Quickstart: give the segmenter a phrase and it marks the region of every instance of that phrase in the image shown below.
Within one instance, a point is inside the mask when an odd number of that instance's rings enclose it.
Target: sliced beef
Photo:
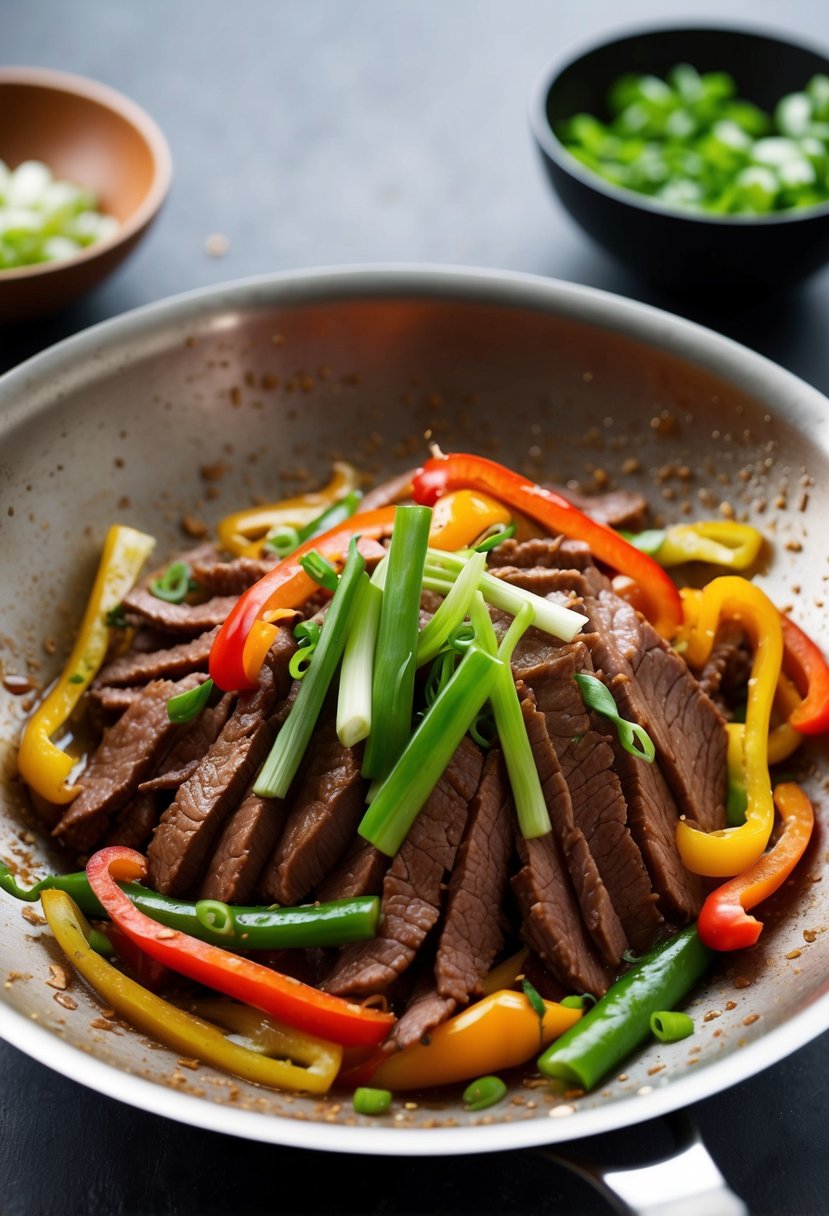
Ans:
[[[454,1012],[457,1003],[450,997],[442,996],[436,991],[431,969],[427,968],[419,980],[405,1009],[383,1046],[386,1053],[390,1054],[395,1050],[402,1050],[416,1043],[427,1044],[431,1032]]]
[[[129,686],[160,678],[178,678],[193,671],[206,671],[213,641],[218,631],[218,627],[190,641],[166,648],[147,652],[130,651],[112,660],[101,669],[93,684],[92,688]]]
[[[467,1003],[471,995],[479,993],[479,986],[502,947],[504,939],[500,912],[509,875],[509,866],[512,850],[512,797],[502,757],[498,749],[492,749],[487,757],[481,782],[471,803],[467,826],[450,879],[445,913],[435,963],[436,994],[460,1004]]]
[[[134,796],[140,782],[150,775],[181,732],[181,727],[170,722],[167,713],[167,702],[170,697],[195,687],[201,682],[201,676],[193,674],[176,683],[161,680],[150,683],[113,726],[107,730],[78,782],[81,791],[68,806],[54,832],[64,843],[80,852],[87,852],[106,832],[110,818]]]
[[[201,634],[222,624],[236,602],[238,596],[215,597],[197,605],[184,603],[176,604],[157,598],[144,588],[135,588],[121,601],[126,616],[151,625],[165,632],[180,635],[194,635]]]
[[[727,741],[723,718],[708,696],[704,693],[681,657],[669,648],[647,621],[630,605],[610,591],[604,590],[584,603],[593,632],[586,636],[596,669],[603,671],[622,716],[645,727],[656,747],[660,765],[682,813],[708,831],[722,828],[725,822],[726,766]]]
[[[174,745],[159,773],[138,786],[140,791],[165,790],[175,790],[194,773],[209,748],[215,741],[229,716],[233,700],[232,694],[225,694],[216,705],[205,709]]]
[[[511,584],[532,592],[542,597],[550,597],[579,612],[581,601],[580,590],[583,585],[582,575],[578,572],[539,566],[535,567],[503,566],[492,570],[493,575]]]
[[[91,687],[86,694],[88,705],[93,717],[93,725],[97,726],[101,731],[114,719],[121,715],[131,706],[140,699],[144,692],[144,688],[118,688],[107,686],[97,688]]]
[[[711,652],[699,676],[700,687],[714,701],[721,697],[727,701],[732,701],[745,694],[752,663],[751,653],[746,644],[745,632],[739,622],[728,619],[719,626]]]
[[[522,935],[527,943],[542,959],[565,988],[579,992],[590,992],[597,996],[603,994],[609,985],[610,975],[599,959],[584,926],[557,841],[552,833],[526,841],[517,830],[516,841],[523,868],[512,878],[512,885],[522,916]]]
[[[261,798],[251,792],[228,818],[209,863],[206,874],[199,889],[198,897],[202,899],[214,899],[229,903],[244,904],[251,902],[262,870],[277,841],[285,823],[286,809],[283,800]]]
[[[412,468],[387,480],[373,488],[364,495],[357,509],[358,514],[388,506],[410,497],[413,478],[418,468]]]
[[[304,773],[292,802],[286,826],[279,843],[261,878],[260,889],[265,900],[289,906],[295,904],[317,886],[336,864],[356,832],[364,807],[365,784],[360,775],[360,761],[355,749],[340,744],[333,720],[325,725],[312,741]]]
[[[276,723],[272,719],[278,696],[278,684],[271,666],[267,663],[261,671],[257,688],[240,695],[233,713],[191,777],[180,786],[174,799],[163,815],[148,851],[149,875],[152,885],[164,894],[182,895],[191,890],[198,881],[227,815],[238,804],[267,755],[276,733]]]
[[[260,559],[243,556],[227,561],[221,559],[214,554],[207,554],[191,562],[191,575],[198,584],[199,591],[210,596],[238,596],[265,575],[275,565],[276,557]]]
[[[582,570],[593,562],[589,547],[582,542],[560,536],[553,538],[535,538],[523,541],[507,540],[501,543],[491,551],[488,564],[492,567],[513,566],[521,568],[539,567]]]
[[[604,882],[583,830],[576,822],[571,794],[549,735],[544,714],[537,710],[535,696],[523,683],[518,683],[523,717],[553,829],[559,844],[585,924],[602,958],[610,965],[618,964],[628,946],[628,938]],[[598,833],[594,833],[595,845],[606,843],[597,839]],[[634,926],[638,927],[638,918],[633,917]],[[610,805],[618,809],[615,800]],[[613,832],[614,842],[619,833]],[[620,829],[624,832],[624,818]],[[611,867],[605,862],[606,871]]]
[[[483,764],[481,753],[468,739],[464,739],[418,816],[404,843],[391,864],[383,883],[382,918],[378,936],[371,941],[355,943],[345,948],[338,963],[325,981],[324,988],[341,995],[365,995],[383,991],[410,966],[426,936],[438,920],[445,876],[452,869],[466,823],[469,802],[477,790]]]
[[[649,506],[646,498],[636,491],[621,488],[603,493],[585,494],[567,487],[552,486],[577,508],[597,521],[612,528],[639,531],[644,527],[648,516]]]
[[[359,837],[355,837],[335,870],[320,884],[315,893],[318,900],[325,901],[352,898],[369,895],[379,895],[382,889],[383,879],[389,864],[389,858],[369,842]]]
[[[105,845],[120,845],[142,851],[147,844],[158,821],[161,809],[154,794],[138,792],[117,814],[104,841]]]

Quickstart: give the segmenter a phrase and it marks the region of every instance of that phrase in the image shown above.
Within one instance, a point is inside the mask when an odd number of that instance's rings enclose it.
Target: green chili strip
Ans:
[[[594,1006],[539,1057],[538,1068],[545,1075],[577,1084],[587,1090],[591,1089],[649,1036],[651,1014],[672,1008],[685,997],[706,971],[714,955],[700,940],[695,926],[691,926],[661,944],[642,958],[635,967],[614,984]]]
[[[393,769],[378,789],[358,828],[359,834],[389,856],[396,854],[421,809],[448,765],[454,752],[491,691],[500,662],[477,647],[471,647],[452,678],[427,712]]]
[[[372,683],[375,651],[383,596],[382,590],[364,573],[361,577],[349,625],[343,656],[339,685],[336,724],[337,735],[344,746],[352,747],[369,736],[372,720]]]
[[[174,603],[182,603],[192,586],[190,575],[190,567],[187,562],[179,561],[170,565],[161,577],[152,581],[149,588],[152,595],[167,602]]]
[[[324,588],[332,593],[337,589],[338,579],[335,567],[316,550],[312,550],[299,558],[299,564],[308,576]]]
[[[313,520],[296,531],[299,545],[329,530],[352,516],[355,512],[363,496],[361,491],[354,490],[332,504]]]
[[[352,1101],[354,1113],[371,1116],[384,1114],[388,1112],[391,1106],[393,1098],[392,1091],[370,1087],[359,1087],[354,1090]]]
[[[486,1109],[500,1102],[508,1093],[507,1086],[500,1077],[489,1075],[477,1079],[469,1084],[464,1091],[462,1097],[465,1108],[469,1111],[478,1111]]]
[[[333,597],[323,626],[312,666],[301,684],[288,716],[254,785],[254,791],[258,796],[284,798],[298,769],[315,727],[327,692],[343,653],[350,614],[366,563],[357,548],[356,539],[352,539],[346,564]]]
[[[366,744],[362,772],[369,778],[385,778],[402,753],[411,733],[415,672],[422,579],[432,510],[418,506],[397,507],[388,556],[372,680],[372,722],[378,727],[369,734]]]
[[[650,1014],[650,1028],[655,1037],[663,1042],[670,1043],[679,1041],[693,1034],[695,1028],[693,1019],[687,1013],[674,1011],[661,1011]]]
[[[476,553],[471,557],[430,620],[421,631],[418,638],[416,663],[419,667],[435,658],[453,632],[464,620],[486,565],[485,553]]]
[[[212,679],[208,678],[200,685],[170,698],[167,702],[167,711],[168,719],[174,723],[187,723],[197,717],[207,705],[214,685]]]
[[[122,887],[133,903],[154,920],[208,942],[248,949],[273,949],[340,945],[374,937],[379,923],[380,903],[378,896],[361,897],[290,908],[279,908],[230,906],[214,901],[189,902],[163,896],[137,883],[129,883]],[[28,889],[20,887],[6,865],[0,863],[0,888],[21,901],[36,902],[43,890],[55,889],[67,892],[87,917],[104,918],[106,914],[90,889],[85,872],[49,876]]]
[[[655,747],[646,730],[640,725],[622,718],[609,688],[599,679],[587,673],[575,673],[574,677],[580,688],[585,706],[607,717],[616,727],[621,745],[630,754],[649,763],[655,760]]]

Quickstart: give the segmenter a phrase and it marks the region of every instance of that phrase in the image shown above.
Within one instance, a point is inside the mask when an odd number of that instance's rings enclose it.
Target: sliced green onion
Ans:
[[[118,629],[123,629],[127,627],[127,622],[123,604],[118,604],[106,613],[105,621],[108,627]]]
[[[293,552],[300,545],[300,536],[298,530],[288,525],[282,525],[268,534],[264,543],[264,547],[272,551],[281,559]]]
[[[355,1113],[370,1116],[386,1114],[390,1109],[393,1098],[391,1091],[372,1087],[358,1087],[353,1094],[352,1104]]]
[[[468,733],[475,743],[484,750],[489,750],[497,739],[497,732],[492,716],[483,709],[477,716],[470,727]]]
[[[585,706],[601,714],[611,720],[617,728],[619,739],[624,749],[632,755],[649,763],[655,760],[655,747],[647,731],[640,725],[629,721],[621,717],[612,695],[604,683],[596,677],[587,673],[575,673],[574,677],[580,688]]]
[[[390,857],[396,854],[421,809],[442,775],[471,723],[488,697],[501,662],[477,647],[471,647],[452,678],[426,714],[397,762],[378,790],[358,829],[360,835]]]
[[[457,655],[453,649],[447,649],[440,653],[433,662],[424,689],[424,697],[427,708],[431,706],[448,683],[455,671]]]
[[[655,1037],[663,1042],[670,1043],[679,1041],[693,1034],[695,1028],[693,1018],[684,1012],[674,1011],[661,1011],[650,1013],[650,1028]]]
[[[355,512],[363,496],[361,491],[353,490],[326,508],[321,514],[298,530],[298,543],[303,543],[329,530],[352,516]]]
[[[191,588],[190,566],[185,561],[172,563],[161,577],[152,581],[149,588],[152,595],[169,603],[182,603]]]
[[[400,756],[411,733],[415,672],[422,579],[432,510],[418,506],[403,506],[396,509],[388,557],[373,673],[371,715],[375,728],[369,735],[366,743],[362,772],[369,778],[384,778]]]
[[[301,621],[294,630],[294,637],[299,643],[298,648],[291,657],[289,664],[289,673],[293,679],[303,679],[311,665],[311,659],[317,647],[321,632],[319,624],[313,621]]]
[[[494,530],[476,545],[475,552],[487,554],[505,540],[514,537],[516,532],[516,526],[513,522],[505,525],[495,525]]]
[[[254,792],[261,797],[285,797],[302,760],[344,648],[348,621],[365,563],[357,548],[356,539],[351,540],[346,564],[330,604],[311,669],[303,680],[288,716],[278,734],[273,747],[254,785]]]
[[[507,1086],[500,1077],[489,1075],[477,1079],[469,1084],[464,1091],[462,1097],[465,1108],[472,1112],[486,1109],[500,1102],[508,1093]]]
[[[167,713],[169,721],[179,724],[189,722],[198,716],[207,705],[213,688],[213,680],[208,678],[200,685],[170,698],[167,702]]]
[[[433,660],[454,631],[463,621],[486,565],[485,553],[476,553],[469,560],[429,622],[422,629],[418,638],[416,663],[418,667]]]
[[[339,685],[336,726],[338,738],[344,746],[352,747],[369,735],[372,718],[372,682],[375,651],[383,594],[380,588],[364,573],[361,578],[349,624],[342,663]]]
[[[665,541],[666,533],[665,529],[651,529],[636,533],[621,530],[619,534],[636,548],[654,558]]]
[[[333,593],[337,589],[338,577],[335,567],[316,550],[312,550],[299,559],[299,564],[308,576],[327,590]]]

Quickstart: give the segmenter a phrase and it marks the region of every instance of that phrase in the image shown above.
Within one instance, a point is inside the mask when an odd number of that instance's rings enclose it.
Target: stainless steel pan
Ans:
[[[0,654],[5,672],[48,681],[68,645],[107,524],[118,519],[158,534],[161,550],[181,543],[180,521],[186,514],[209,523],[259,494],[271,497],[307,478],[324,479],[332,457],[345,456],[378,475],[411,465],[421,456],[426,429],[444,445],[474,448],[534,473],[599,485],[607,479],[644,488],[667,518],[715,514],[725,502],[771,530],[775,553],[762,580],[778,603],[795,603],[800,622],[820,638],[827,555],[819,524],[829,508],[829,404],[819,393],[750,351],[676,317],[596,291],[514,274],[443,269],[384,268],[295,273],[208,290],[139,310],[60,344],[0,380]],[[776,905],[758,949],[733,960],[692,998],[698,1030],[692,1041],[645,1050],[597,1093],[581,1098],[515,1083],[513,1099],[486,1116],[465,1114],[458,1104],[401,1109],[388,1123],[357,1118],[337,1102],[267,1093],[204,1070],[183,1070],[172,1055],[136,1035],[95,1029],[97,1002],[76,980],[70,990],[76,1010],[58,1004],[45,980],[52,949],[47,932],[22,918],[20,905],[1,897],[0,939],[0,1035],[64,1074],[136,1106],[214,1129],[218,1103],[226,1131],[262,1141],[359,1153],[451,1154],[557,1144],[677,1111],[766,1067],[829,1027],[829,884],[819,882],[826,846],[819,835],[796,879]],[[3,785],[0,852],[36,867],[61,864],[46,842],[21,824],[24,807],[14,775],[14,749],[26,699],[0,693],[0,763]],[[715,1193],[722,1180],[685,1131],[668,1172],[673,1184],[689,1162],[692,1187]],[[826,757],[815,753],[811,787],[819,806]],[[660,1192],[651,1173],[644,1179],[652,1198]]]

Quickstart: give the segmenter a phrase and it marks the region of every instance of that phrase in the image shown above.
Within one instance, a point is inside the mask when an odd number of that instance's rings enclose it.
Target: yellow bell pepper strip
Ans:
[[[90,886],[107,914],[120,931],[155,960],[214,990],[234,998],[303,1031],[345,1045],[376,1045],[385,1038],[395,1021],[394,1015],[361,1006],[316,989],[258,963],[176,930],[162,927],[141,912],[117,883],[143,879],[146,874],[146,863],[141,854],[120,846],[110,846],[95,853],[87,864],[87,875]]]
[[[435,455],[419,469],[413,480],[413,497],[416,502],[432,506],[443,496],[455,490],[468,489],[487,494],[543,525],[551,533],[585,541],[590,547],[595,557],[618,572],[628,574],[641,585],[647,604],[647,614],[662,636],[673,637],[682,623],[682,607],[677,589],[665,571],[651,558],[625,540],[619,533],[589,517],[559,493],[542,487],[504,466],[483,457],[470,454]]]
[[[371,1084],[394,1091],[427,1088],[468,1080],[522,1064],[579,1020],[582,1011],[544,1000],[544,1019],[535,1012],[525,994],[507,989],[495,992],[472,1005],[431,1031],[428,1044],[416,1043],[385,1059],[371,1076]]]
[[[110,638],[107,615],[118,606],[134,584],[155,545],[155,538],[127,526],[113,525],[107,533],[95,581],[74,646],[59,679],[26,723],[18,751],[18,767],[21,778],[39,795],[51,803],[62,804],[70,802],[79,791],[66,783],[75,762],[70,755],[52,742],[52,736],[66,724],[81,696],[102,665],[109,646]]]
[[[763,536],[758,530],[748,525],[728,520],[704,520],[691,523],[674,525],[662,530],[647,531],[637,534],[621,533],[631,544],[649,554],[663,567],[670,567],[693,561],[710,563],[736,570],[743,570],[755,563],[763,543]]]
[[[430,546],[449,551],[456,551],[470,545],[495,525],[508,525],[512,519],[511,513],[504,505],[488,495],[467,489],[462,489],[446,495],[435,504],[430,535]]]
[[[358,478],[356,470],[346,462],[334,462],[332,478],[324,488],[271,504],[255,507],[226,516],[218,524],[218,537],[222,548],[237,556],[259,557],[264,540],[273,529],[285,526],[300,528],[312,522],[322,510],[356,489]]]
[[[483,995],[489,995],[500,990],[514,987],[522,973],[529,952],[529,948],[523,947],[493,968],[484,978],[480,986]]]
[[[697,926],[700,938],[705,945],[719,951],[742,949],[756,943],[764,926],[755,917],[747,914],[748,910],[767,898],[784,883],[802,856],[810,840],[814,825],[814,816],[811,804],[801,787],[793,783],[781,783],[774,788],[774,799],[783,821],[783,832],[773,847],[744,871],[711,893],[707,898],[700,912]]]
[[[248,1081],[274,1088],[323,1093],[328,1091],[340,1066],[342,1050],[339,1046],[293,1030],[274,1028],[277,1033],[269,1038],[259,1037],[259,1050],[251,1050],[229,1040],[223,1031],[201,1018],[180,1009],[147,990],[103,959],[89,944],[90,926],[69,895],[59,890],[43,891],[41,903],[52,933],[68,959],[108,1006],[137,1029],[185,1056],[215,1067]],[[262,1052],[272,1050],[281,1057],[274,1060]],[[285,1056],[300,1062],[291,1063]]]
[[[777,764],[790,757],[803,742],[804,736],[790,724],[790,720],[792,715],[803,702],[795,684],[782,670],[778,679],[774,702],[774,710],[783,720],[769,732],[768,751],[768,760],[770,765]],[[786,661],[785,634],[784,629],[784,666]]]
[[[743,578],[729,575],[716,578],[706,586],[698,601],[699,614],[695,627],[688,637],[685,656],[692,667],[701,667],[709,656],[720,619],[737,619],[749,636],[754,653],[743,736],[743,746],[747,802],[745,823],[706,834],[682,819],[677,826],[677,845],[683,864],[693,872],[712,877],[728,877],[744,870],[760,857],[767,845],[774,821],[774,811],[768,767],[768,737],[772,706],[782,661],[783,646],[779,612],[760,588]]]
[[[803,698],[802,704],[790,715],[789,724],[802,734],[817,735],[829,731],[829,665],[821,651],[808,635],[784,614],[781,616],[785,649],[784,654],[784,670],[795,681]]]

